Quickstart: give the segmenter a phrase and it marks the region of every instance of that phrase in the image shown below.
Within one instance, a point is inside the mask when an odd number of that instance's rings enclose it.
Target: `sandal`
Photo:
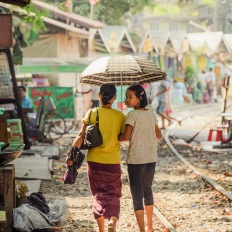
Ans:
[[[108,230],[106,231],[110,232],[114,232],[113,223],[109,223],[108,226]]]
[[[111,217],[108,225],[108,230],[106,231],[111,232],[116,232],[116,228],[117,218],[115,217]]]

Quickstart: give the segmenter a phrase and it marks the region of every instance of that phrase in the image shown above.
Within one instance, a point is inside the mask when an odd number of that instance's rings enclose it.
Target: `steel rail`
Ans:
[[[217,190],[223,194],[225,196],[232,201],[232,194],[226,190],[220,185],[212,179],[197,169],[189,162],[180,154],[177,151],[171,143],[169,139],[169,135],[171,130],[170,129],[166,129],[168,130],[165,130],[164,139],[166,143],[170,149],[182,162],[196,174],[200,176],[212,186]],[[174,128],[175,124],[173,124],[168,128]]]
[[[213,180],[198,170],[182,156],[179,154],[171,143],[169,139],[169,136],[170,132],[172,129],[177,124],[176,122],[172,124],[164,131],[164,135],[163,136],[166,143],[172,152],[186,165],[196,174],[200,176],[210,184],[216,189],[231,200],[232,200],[232,194],[227,191],[221,186],[219,185]],[[168,231],[173,232],[177,232],[177,231],[164,215],[160,212],[158,208],[154,205],[153,213],[160,221],[165,227]],[[125,165],[121,165],[122,171],[126,176],[127,181],[129,182],[129,179],[127,169],[123,166]],[[195,106],[197,107],[192,107],[191,111],[195,110],[199,110],[197,109],[202,108],[204,107]],[[190,117],[192,116],[192,114],[183,118],[181,121],[185,120]]]
[[[209,177],[198,170],[189,162],[180,154],[177,151],[171,143],[169,139],[169,135],[170,133],[177,124],[176,122],[172,124],[164,131],[164,139],[167,145],[174,154],[186,165],[196,174],[200,176],[212,186],[220,192],[229,199],[232,200],[232,194],[224,189],[224,188],[217,183]],[[156,216],[162,223],[170,232],[176,232],[176,230],[166,218],[166,217],[162,215],[162,214],[158,209],[158,208],[154,206],[154,208],[153,212]],[[189,115],[185,117],[180,121],[186,120],[193,115]],[[198,109],[196,108],[192,109],[194,110]]]

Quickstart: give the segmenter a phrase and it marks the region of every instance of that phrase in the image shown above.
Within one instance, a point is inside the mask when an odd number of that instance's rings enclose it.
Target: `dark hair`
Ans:
[[[107,84],[103,84],[100,88],[100,92],[102,96],[102,103],[105,105],[110,104],[109,100],[110,100],[115,96],[116,92],[116,87],[112,84],[105,83]]]
[[[18,89],[22,89],[25,93],[26,92],[26,88],[23,86],[18,86]]]
[[[146,107],[148,103],[146,93],[143,87],[139,85],[133,85],[129,87],[128,90],[130,90],[134,92],[136,96],[140,99],[140,106],[141,108],[145,108]]]

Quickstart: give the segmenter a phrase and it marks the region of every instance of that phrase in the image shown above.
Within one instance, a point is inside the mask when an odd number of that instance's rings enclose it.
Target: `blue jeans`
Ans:
[[[144,202],[145,206],[154,204],[154,201],[152,191],[152,183],[154,178],[156,162],[153,163],[141,164],[127,164],[128,168],[129,178],[130,182],[130,186],[132,197],[134,209],[134,211],[140,210],[144,210],[143,201],[144,198]]]
[[[158,108],[157,106],[156,112],[157,114],[161,113],[165,113],[165,102],[159,101],[158,104]]]

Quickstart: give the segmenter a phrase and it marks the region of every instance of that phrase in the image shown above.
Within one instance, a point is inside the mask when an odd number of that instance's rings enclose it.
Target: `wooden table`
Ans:
[[[2,222],[0,222],[0,231],[3,232],[12,232],[13,228],[13,210],[16,206],[15,187],[15,168],[14,164],[9,164],[1,166],[0,167],[0,211],[5,211],[6,215],[6,221],[2,220]]]

